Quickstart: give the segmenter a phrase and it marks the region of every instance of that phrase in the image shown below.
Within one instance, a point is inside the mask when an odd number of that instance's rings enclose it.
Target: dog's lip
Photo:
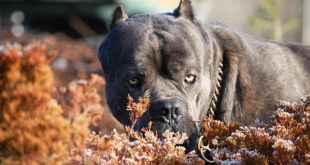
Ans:
[[[182,117],[183,119],[183,116],[178,116],[176,120],[170,120],[166,117],[164,116],[160,116],[160,117],[153,119],[151,119],[152,122],[156,121],[156,122],[171,123],[172,122],[179,123],[179,121]]]

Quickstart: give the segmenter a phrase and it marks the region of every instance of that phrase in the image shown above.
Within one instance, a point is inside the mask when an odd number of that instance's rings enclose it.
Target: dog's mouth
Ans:
[[[189,152],[196,149],[197,143],[196,141],[199,136],[199,127],[196,122],[194,122],[188,119],[184,116],[180,118],[178,122],[171,121],[169,122],[164,121],[166,120],[162,120],[154,119],[146,120],[146,118],[141,118],[141,120],[137,122],[137,126],[136,124],[135,129],[137,131],[141,131],[141,129],[147,127],[148,123],[152,121],[151,130],[161,139],[165,139],[164,134],[167,130],[168,131],[181,134],[185,132],[188,137],[188,139],[184,141],[184,143],[180,145],[186,147],[186,152]]]
[[[167,124],[160,122],[154,122],[152,125],[152,130],[158,134],[159,138],[163,139],[164,138],[163,135],[167,130],[172,132],[179,133],[186,133],[188,137],[188,139],[181,145],[184,146],[186,148],[186,152],[188,152],[194,150],[196,147],[196,139],[197,139],[199,135],[199,131],[198,128],[195,123],[191,122],[188,122],[184,121],[187,119],[183,119],[185,120],[183,121],[182,120],[177,123]]]
[[[152,122],[151,129],[160,139],[164,139],[164,132],[168,131],[181,134],[186,133],[188,139],[182,144],[186,149],[187,152],[194,150],[196,147],[196,140],[199,135],[199,123],[192,121],[190,116],[186,113],[187,107],[185,107],[183,102],[175,99],[171,99],[167,100],[163,100],[151,103],[148,109],[141,118],[139,118],[134,127],[136,131],[141,131],[141,129],[147,127],[150,122]]]

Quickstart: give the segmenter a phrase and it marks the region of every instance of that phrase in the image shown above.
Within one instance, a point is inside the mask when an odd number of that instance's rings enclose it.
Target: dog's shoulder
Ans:
[[[231,24],[225,23],[215,22],[214,22],[207,24],[206,27],[209,31],[215,38],[220,47],[226,52],[230,52],[236,54],[242,54],[243,51],[247,49],[248,44],[247,44],[251,39],[252,41],[252,37],[245,33],[239,28]]]

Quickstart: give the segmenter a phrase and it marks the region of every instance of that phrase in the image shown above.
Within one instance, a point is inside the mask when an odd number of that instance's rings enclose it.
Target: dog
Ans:
[[[189,0],[181,0],[179,5],[172,13],[136,15],[128,18],[123,8],[119,6],[115,9],[109,33],[99,48],[98,57],[102,65],[106,82],[105,88],[107,103],[114,116],[124,125],[131,125],[129,118],[129,113],[126,109],[128,93],[136,102],[139,97],[150,96],[150,107],[136,123],[135,129],[139,130],[152,120],[152,129],[157,132],[160,137],[167,130],[178,132],[187,133],[190,139],[184,144],[188,151],[196,148],[196,140],[199,134],[201,123],[205,115],[214,113],[214,118],[226,122],[232,121],[250,125],[257,119],[264,121],[270,120],[273,113],[272,105],[280,100],[295,101],[310,92],[310,46],[293,43],[283,43],[256,38],[228,25],[217,23],[211,23],[207,25],[202,25],[196,20]]]

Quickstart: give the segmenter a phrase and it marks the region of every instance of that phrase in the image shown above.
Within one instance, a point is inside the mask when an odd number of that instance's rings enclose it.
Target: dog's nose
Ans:
[[[156,120],[160,120],[164,122],[168,123],[171,121],[178,122],[180,119],[184,114],[184,106],[180,101],[174,100],[164,100],[166,101],[161,101],[156,103],[151,109],[153,117]]]

